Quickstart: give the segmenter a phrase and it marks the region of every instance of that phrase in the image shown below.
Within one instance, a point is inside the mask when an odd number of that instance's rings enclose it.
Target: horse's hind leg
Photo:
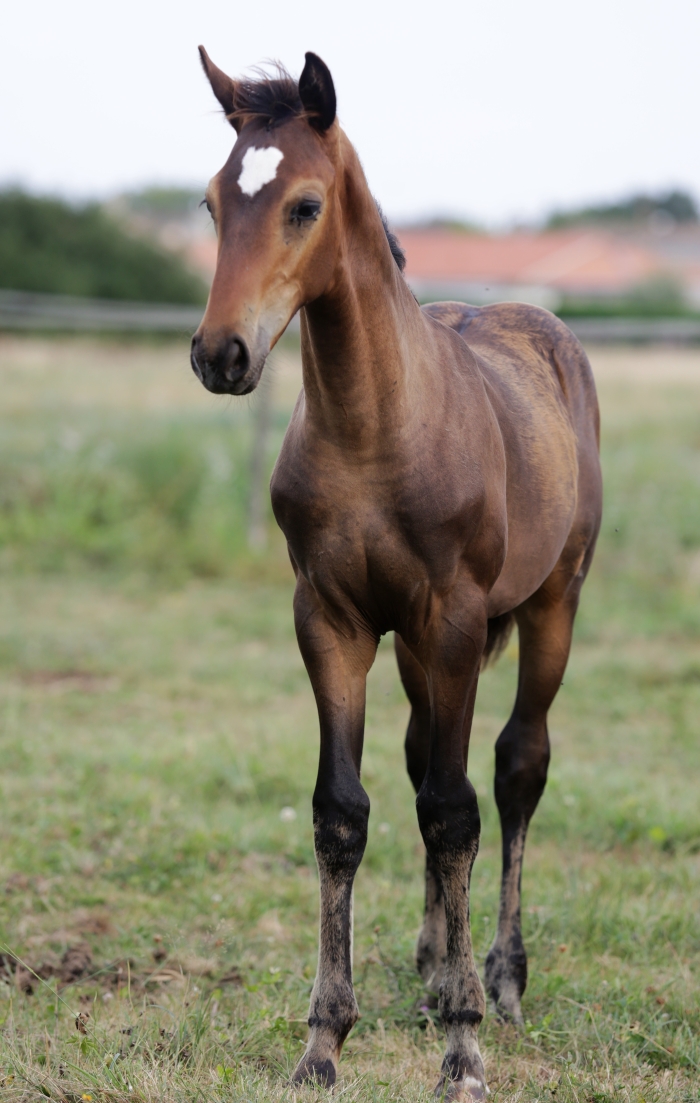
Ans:
[[[407,648],[400,636],[395,636],[395,648],[401,679],[411,706],[411,712],[405,742],[407,771],[417,794],[420,789],[427,767],[430,739],[430,703],[426,677],[420,665]],[[442,980],[447,952],[445,908],[442,886],[438,872],[426,852],[425,883],[425,905],[424,918],[416,947],[416,966],[436,1006],[440,984]]]
[[[500,1014],[519,1024],[523,1022],[520,1001],[527,982],[527,961],[521,933],[521,871],[527,827],[545,787],[550,753],[547,725],[547,713],[561,684],[569,653],[573,623],[583,576],[582,571],[563,593],[560,581],[555,574],[527,601],[515,611],[518,626],[520,656],[517,694],[512,714],[496,743],[495,796],[501,819],[503,869],[497,933],[486,960],[485,979],[487,993]]]

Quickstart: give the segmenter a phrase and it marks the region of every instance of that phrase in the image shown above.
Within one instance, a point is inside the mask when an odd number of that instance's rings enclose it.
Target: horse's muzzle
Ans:
[[[203,334],[197,333],[192,340],[190,361],[193,371],[208,390],[216,394],[226,394],[243,395],[251,392],[257,384],[259,378],[251,372],[251,358],[249,349],[245,340],[237,334],[233,334],[213,347],[206,342]]]

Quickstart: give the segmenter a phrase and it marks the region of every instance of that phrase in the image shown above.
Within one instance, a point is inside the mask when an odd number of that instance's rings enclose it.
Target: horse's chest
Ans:
[[[437,487],[429,496],[397,483],[371,480],[357,472],[335,472],[332,478],[317,475],[312,478],[301,468],[276,472],[271,486],[274,513],[287,539],[295,564],[323,601],[337,608],[349,603],[364,613],[382,632],[421,617],[429,590],[440,587],[454,571],[461,543],[454,523],[447,532],[442,522],[469,511],[449,499],[442,501]]]
[[[286,478],[274,481],[272,488],[273,509],[297,564],[306,573],[316,573],[346,579],[366,575],[370,569],[391,579],[405,562],[406,551],[400,531],[401,527],[389,494],[361,492],[352,480],[338,480],[330,487],[321,480],[312,486]]]

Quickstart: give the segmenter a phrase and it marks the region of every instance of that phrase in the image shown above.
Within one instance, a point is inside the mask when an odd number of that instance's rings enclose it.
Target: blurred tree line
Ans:
[[[654,195],[646,194],[639,194],[611,203],[587,206],[566,211],[555,211],[546,222],[545,229],[557,229],[588,224],[599,225],[638,224],[652,222],[690,223],[697,222],[699,217],[698,207],[693,197],[688,193],[679,189],[675,189]]]
[[[189,269],[179,256],[167,251],[154,242],[133,235],[96,203],[73,205],[56,198],[36,197],[15,188],[0,191],[0,288],[120,300],[197,304],[206,302],[207,290],[203,281]]]

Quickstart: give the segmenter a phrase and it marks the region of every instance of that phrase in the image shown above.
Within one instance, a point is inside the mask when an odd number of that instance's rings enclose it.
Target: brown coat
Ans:
[[[486,962],[486,988],[498,1013],[519,1023],[528,968],[520,930],[520,876],[526,829],[545,784],[549,754],[546,717],[565,670],[579,592],[592,558],[601,512],[597,401],[588,358],[566,326],[542,309],[512,303],[480,309],[453,302],[420,308],[403,279],[354,149],[336,120],[333,80],[322,61],[310,53],[298,85],[283,74],[273,81],[233,82],[201,54],[216,96],[239,135],[229,160],[208,188],[208,203],[217,224],[220,255],[207,309],[192,346],[192,368],[214,393],[248,394],[258,383],[267,355],[297,310],[301,310],[303,385],[272,479],[272,502],[296,572],[295,619],[298,639],[318,704],[321,758],[312,807],[321,892],[319,969],[311,999],[309,1044],[294,1077],[334,1083],[341,1047],[358,1014],[352,984],[352,883],[366,844],[369,800],[360,782],[366,677],[382,634],[394,630],[400,673],[412,707],[405,751],[426,850],[426,910],[417,950],[418,966],[429,989],[438,994],[448,1045],[437,1090],[451,1099],[483,1099],[487,1090],[476,1033],[484,1012],[484,995],[473,958],[468,913],[469,878],[480,835],[477,796],[465,773],[476,686],[482,661],[501,647],[514,620],[520,635],[519,684],[513,712],[496,745],[496,795],[503,832],[503,873],[498,930]]]

